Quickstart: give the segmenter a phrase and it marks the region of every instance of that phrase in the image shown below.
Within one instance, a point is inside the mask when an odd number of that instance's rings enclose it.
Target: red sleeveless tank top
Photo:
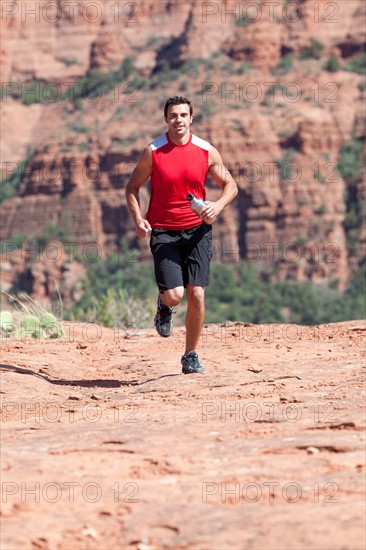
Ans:
[[[149,206],[146,217],[152,228],[160,228],[176,230],[188,229],[202,223],[201,219],[193,212],[186,197],[188,193],[192,193],[195,197],[205,199],[205,183],[209,165],[208,159],[210,144],[191,133],[190,138],[186,144],[179,146],[170,141],[168,133],[162,135],[150,143],[152,154],[151,190]]]

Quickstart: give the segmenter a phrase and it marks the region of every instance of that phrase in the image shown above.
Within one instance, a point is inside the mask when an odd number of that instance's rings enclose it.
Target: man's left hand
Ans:
[[[207,204],[200,214],[201,219],[205,219],[208,221],[212,222],[220,213],[222,209],[222,208],[218,202],[205,201]]]

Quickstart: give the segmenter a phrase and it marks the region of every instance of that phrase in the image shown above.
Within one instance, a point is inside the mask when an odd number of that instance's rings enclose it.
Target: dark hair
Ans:
[[[190,100],[182,96],[173,96],[175,97],[170,97],[166,102],[164,108],[164,116],[167,117],[168,109],[170,105],[174,105],[187,104],[189,105],[190,113],[191,117],[193,113],[193,109]]]

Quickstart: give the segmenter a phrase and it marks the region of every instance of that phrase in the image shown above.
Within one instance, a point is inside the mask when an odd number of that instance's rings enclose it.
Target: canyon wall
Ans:
[[[123,191],[142,148],[165,129],[162,110],[166,97],[179,94],[191,98],[195,110],[192,131],[216,146],[239,186],[238,198],[221,214],[214,227],[214,261],[237,262],[245,258],[272,280],[281,279],[311,280],[318,283],[336,281],[343,290],[352,271],[363,261],[366,251],[366,225],[358,222],[352,236],[354,246],[350,247],[345,222],[350,205],[366,200],[363,175],[357,172],[350,191],[339,167],[342,151],[351,143],[365,143],[365,84],[361,71],[350,70],[349,64],[363,55],[365,40],[365,5],[362,0],[253,2],[139,1],[36,1],[2,3],[1,34],[2,114],[1,170],[4,183],[23,165],[15,195],[6,198],[1,206],[2,280],[6,291],[22,273],[31,293],[46,297],[57,286],[70,301],[80,296],[78,281],[85,269],[70,250],[95,250],[100,257],[118,249],[123,239],[138,249],[141,262],[150,259],[147,241],[137,241]],[[13,243],[15,236],[44,237],[52,224],[61,231],[53,246],[56,262],[24,245],[20,251]],[[219,196],[219,188],[209,180],[207,197],[212,200]],[[148,205],[148,185],[142,194],[143,209]]]

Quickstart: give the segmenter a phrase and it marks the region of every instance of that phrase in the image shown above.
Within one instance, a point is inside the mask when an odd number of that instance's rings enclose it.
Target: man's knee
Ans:
[[[187,301],[191,304],[197,307],[203,307],[204,305],[204,288],[200,286],[188,285],[187,284],[186,293],[187,297]]]
[[[184,293],[184,287],[178,287],[164,291],[163,296],[163,301],[166,306],[171,307],[178,305],[181,301],[183,297]]]

